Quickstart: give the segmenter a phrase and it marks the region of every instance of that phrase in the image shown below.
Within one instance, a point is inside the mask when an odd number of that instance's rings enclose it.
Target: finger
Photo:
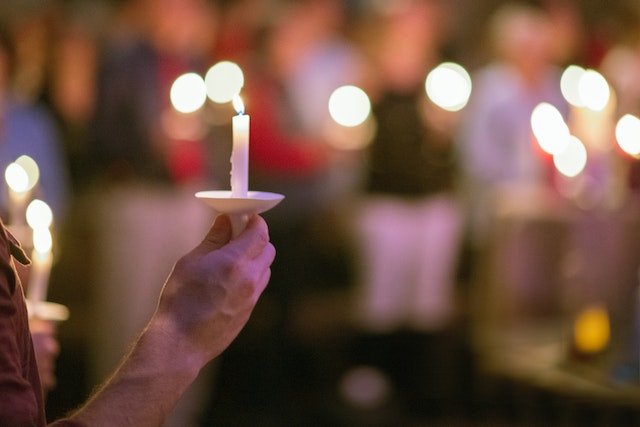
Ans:
[[[217,215],[214,223],[200,245],[207,252],[218,249],[225,245],[231,240],[232,232],[231,220],[228,215]]]
[[[242,254],[251,260],[262,254],[266,245],[269,243],[269,239],[268,228],[264,219],[257,215],[253,215],[249,220],[245,229],[232,241],[228,244],[239,254]]]

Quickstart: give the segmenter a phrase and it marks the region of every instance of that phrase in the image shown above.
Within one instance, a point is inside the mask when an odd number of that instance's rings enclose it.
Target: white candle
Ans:
[[[29,279],[27,293],[27,299],[31,302],[36,304],[46,300],[49,277],[52,263],[52,237],[48,228],[34,229],[33,238],[34,247],[32,253],[32,262],[29,275]]]
[[[236,95],[233,100],[233,104],[238,114],[232,118],[233,138],[233,145],[231,159],[231,197],[246,198],[248,195],[248,178],[249,156],[249,138],[250,116],[244,114],[244,105],[240,97]]]

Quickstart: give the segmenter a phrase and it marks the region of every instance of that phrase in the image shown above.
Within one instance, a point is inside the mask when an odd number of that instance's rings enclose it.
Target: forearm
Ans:
[[[193,357],[192,349],[185,348],[185,343],[175,337],[179,336],[166,328],[161,320],[155,319],[141,335],[129,354],[111,378],[91,397],[89,401],[69,418],[74,422],[93,427],[108,426],[137,427],[161,425],[167,415],[172,409],[189,384],[195,379],[205,361]]]

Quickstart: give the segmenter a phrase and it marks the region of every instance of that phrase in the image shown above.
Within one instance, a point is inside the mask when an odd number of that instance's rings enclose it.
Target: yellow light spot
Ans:
[[[574,341],[577,349],[582,352],[589,353],[598,353],[605,349],[609,342],[610,336],[610,326],[608,313],[604,307],[595,305],[586,308],[577,316],[574,326]]]

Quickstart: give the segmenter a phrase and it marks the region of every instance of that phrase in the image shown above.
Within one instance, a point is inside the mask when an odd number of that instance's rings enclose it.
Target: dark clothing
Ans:
[[[423,89],[409,93],[388,93],[371,109],[377,123],[377,131],[369,149],[367,176],[365,190],[369,193],[379,193],[399,196],[420,197],[451,190],[453,186],[454,168],[454,156],[452,144],[426,125],[420,106],[426,95]]]
[[[43,397],[29,326],[28,316],[22,287],[14,266],[14,258],[23,263],[28,263],[28,260],[17,242],[0,223],[0,397],[0,426],[45,426]]]
[[[29,320],[22,287],[14,265],[14,259],[23,264],[28,264],[29,260],[17,241],[6,229],[0,220],[0,426],[21,427],[42,427],[46,425],[43,393],[37,367],[35,354],[29,326]],[[51,425],[51,427],[83,427],[78,423],[62,420]]]
[[[171,55],[162,55],[144,42],[133,42],[129,45],[114,47],[103,61],[100,68],[97,99],[92,138],[94,159],[99,172],[110,182],[123,182],[138,181],[167,185],[208,178],[206,167],[210,162],[210,153],[206,152],[204,142],[201,138],[191,139],[170,136],[167,130],[167,113],[174,112],[170,104],[170,88],[175,79],[185,72],[198,70],[202,67],[193,60]]]

